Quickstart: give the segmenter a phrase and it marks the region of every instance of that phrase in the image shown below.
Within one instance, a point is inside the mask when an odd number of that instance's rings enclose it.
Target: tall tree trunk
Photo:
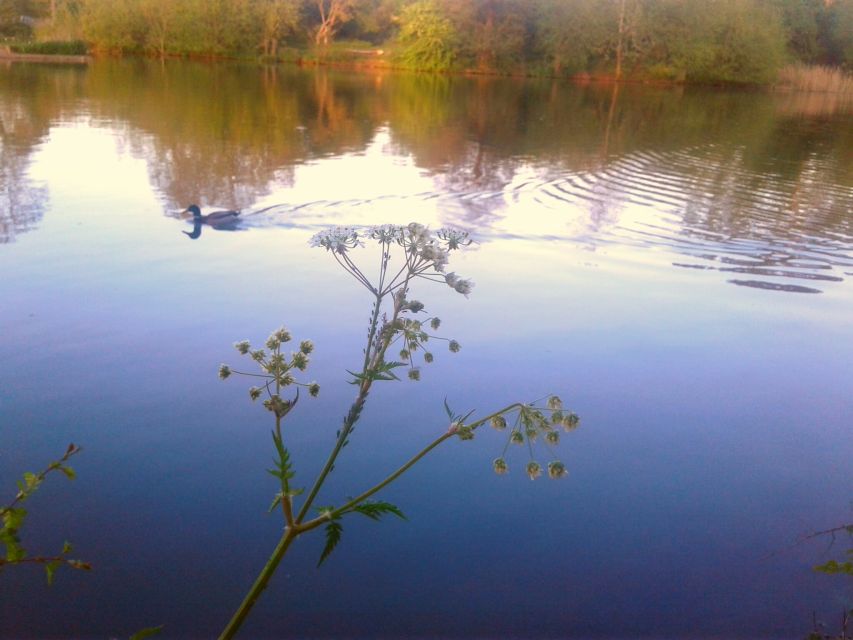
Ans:
[[[619,22],[618,29],[618,35],[616,53],[616,62],[615,77],[616,81],[620,81],[622,74],[623,52],[624,45],[625,25],[625,20],[626,0],[620,0]]]

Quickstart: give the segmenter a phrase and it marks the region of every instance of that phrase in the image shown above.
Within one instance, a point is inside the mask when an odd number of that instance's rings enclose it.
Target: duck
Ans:
[[[181,213],[191,213],[193,217],[193,222],[207,224],[213,226],[234,224],[241,212],[231,210],[215,211],[203,216],[199,208],[196,204],[191,204]]]

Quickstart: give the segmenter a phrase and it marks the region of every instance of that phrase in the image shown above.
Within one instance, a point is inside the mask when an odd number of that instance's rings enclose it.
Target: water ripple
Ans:
[[[840,269],[853,267],[853,187],[837,184],[832,167],[815,160],[794,178],[751,170],[742,151],[709,145],[670,152],[639,152],[610,162],[593,171],[555,174],[553,169],[531,170],[522,178],[499,189],[390,195],[362,200],[319,201],[270,207],[257,215],[247,212],[246,223],[252,226],[280,225],[316,228],[343,220],[373,224],[382,212],[406,212],[413,218],[425,211],[425,218],[467,228],[482,240],[520,238],[560,241],[637,250],[660,249],[691,258],[687,261],[674,258],[668,262],[674,267],[751,274],[756,280],[727,280],[733,284],[776,291],[816,293],[820,290],[785,282],[805,279],[828,284],[841,282],[851,273]]]

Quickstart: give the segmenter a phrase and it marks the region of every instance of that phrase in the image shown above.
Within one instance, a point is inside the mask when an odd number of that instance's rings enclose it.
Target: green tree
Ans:
[[[401,59],[407,66],[424,70],[441,71],[450,69],[455,61],[460,41],[460,37],[450,19],[443,13],[437,0],[417,0],[403,10],[400,20],[399,42],[402,48]]]
[[[254,7],[261,49],[265,57],[276,57],[279,45],[285,37],[296,32],[299,28],[301,15],[301,0],[255,0]]]
[[[145,19],[136,0],[82,0],[80,17],[84,36],[97,50],[119,52],[140,50],[145,42],[146,26]]]

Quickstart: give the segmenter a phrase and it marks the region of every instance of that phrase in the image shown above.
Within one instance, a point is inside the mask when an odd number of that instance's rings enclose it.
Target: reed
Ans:
[[[817,65],[792,64],[785,67],[780,71],[777,84],[775,85],[777,89],[818,93],[829,93],[838,94],[853,99],[853,75],[837,68]]]

